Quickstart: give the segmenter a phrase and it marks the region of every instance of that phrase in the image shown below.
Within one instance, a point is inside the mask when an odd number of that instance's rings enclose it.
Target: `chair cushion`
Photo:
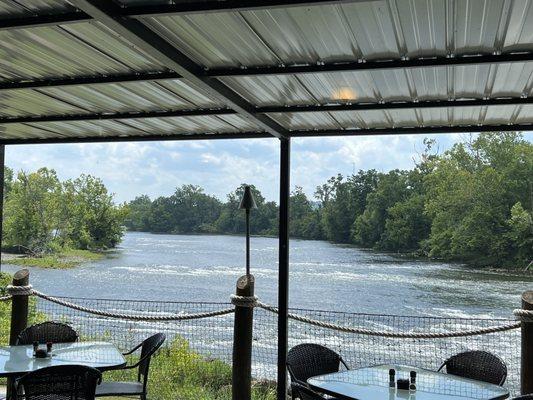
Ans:
[[[102,396],[125,395],[138,395],[143,393],[143,385],[138,382],[116,382],[106,381],[97,386],[96,391],[96,396]]]

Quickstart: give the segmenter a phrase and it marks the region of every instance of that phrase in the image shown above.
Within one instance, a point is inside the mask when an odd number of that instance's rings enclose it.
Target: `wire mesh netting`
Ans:
[[[507,365],[509,371],[506,386],[514,393],[518,393],[520,362],[520,329],[515,329],[503,332],[471,336],[434,339],[419,339],[389,338],[348,333],[291,320],[289,328],[290,347],[300,343],[309,342],[322,344],[340,353],[350,367],[354,368],[387,363],[402,364],[436,370],[451,355],[467,350],[487,350],[501,357]],[[166,347],[172,349],[178,342],[182,352],[185,342],[187,351],[196,355],[195,362],[218,360],[230,368],[232,356],[233,336],[233,314],[201,319],[164,322],[132,321],[96,316],[39,299],[36,309],[50,319],[66,322],[76,328],[83,339],[107,339],[124,350],[132,347],[151,334],[157,332],[164,332],[167,336]],[[291,312],[321,321],[347,326],[392,332],[428,332],[432,333],[455,332],[513,324],[515,319],[477,319],[382,315],[297,309],[292,308]],[[277,314],[256,307],[254,315],[253,356],[253,377],[260,382],[273,382],[276,376],[277,360]],[[66,300],[91,308],[115,312],[172,315],[214,311],[226,308],[231,304],[225,303],[161,302],[101,299],[66,298]]]

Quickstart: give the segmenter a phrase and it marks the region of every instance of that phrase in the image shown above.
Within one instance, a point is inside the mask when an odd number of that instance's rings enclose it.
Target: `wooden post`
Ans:
[[[21,331],[27,327],[28,319],[28,296],[13,296],[12,303],[11,325],[10,330],[10,339],[9,344],[12,345],[16,344],[17,338]],[[12,286],[25,286],[29,284],[29,272],[27,269],[23,269],[16,272],[13,277]]]
[[[235,311],[234,333],[233,354],[232,385],[232,400],[251,400],[251,372],[252,350],[253,318],[253,307],[240,306],[236,306]],[[249,297],[254,295],[254,279],[253,275],[244,275],[238,279],[236,287],[236,295]]]
[[[533,321],[522,321],[521,328],[521,393],[526,394],[533,393]],[[522,296],[522,309],[527,310],[533,310],[533,291],[525,291]]]
[[[28,303],[29,301],[28,296],[13,296],[11,301],[12,305],[10,336],[9,345],[15,345],[19,334],[23,330],[27,327],[28,319]],[[27,269],[23,269],[16,272],[13,277],[12,284],[14,286],[25,286],[29,284],[29,272]],[[13,378],[7,378],[7,391],[6,396],[8,399],[12,399],[13,387]]]

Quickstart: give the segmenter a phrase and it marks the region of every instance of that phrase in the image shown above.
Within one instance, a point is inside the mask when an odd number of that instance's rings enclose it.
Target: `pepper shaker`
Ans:
[[[410,371],[410,383],[409,390],[411,391],[415,391],[416,389],[416,371]]]
[[[52,349],[52,342],[50,341],[46,343],[46,345],[47,353],[51,355]]]
[[[391,368],[390,370],[389,368],[389,386],[390,388],[394,388],[395,386],[395,369]]]

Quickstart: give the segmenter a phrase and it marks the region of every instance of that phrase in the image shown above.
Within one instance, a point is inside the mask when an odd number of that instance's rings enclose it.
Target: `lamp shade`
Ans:
[[[244,191],[239,208],[248,210],[257,208],[252,192],[250,186],[245,186]]]

